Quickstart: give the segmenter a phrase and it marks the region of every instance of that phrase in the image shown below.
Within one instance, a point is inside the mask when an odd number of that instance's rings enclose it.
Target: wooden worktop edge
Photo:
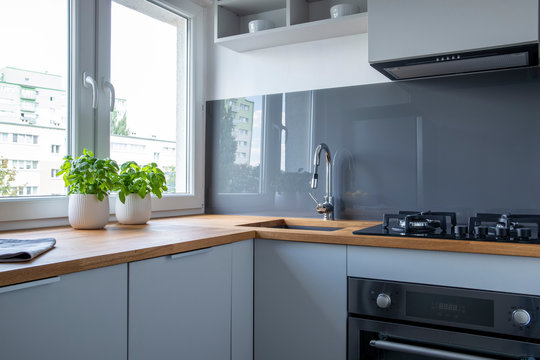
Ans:
[[[30,262],[5,264],[0,264],[0,286],[4,286],[98,268],[184,252],[255,238],[290,241],[344,245],[395,248],[402,249],[530,257],[540,257],[540,245],[453,240],[357,235],[352,235],[353,231],[374,225],[374,222],[362,221],[347,221],[323,222],[319,219],[308,219],[229,215],[200,215],[196,216],[154,220],[144,226],[125,226],[113,224],[102,231],[80,231],[65,227],[60,228],[0,233],[0,237],[17,235],[24,238],[57,235],[62,239],[58,247]],[[290,224],[336,227],[340,229],[332,231],[298,230],[263,227],[286,222]]]
[[[473,241],[438,239],[426,239],[399,237],[372,236],[368,235],[351,235],[356,228],[350,228],[343,231],[336,232],[330,236],[313,230],[310,234],[299,231],[291,230],[279,232],[274,229],[271,230],[261,229],[256,230],[257,234],[257,238],[278,240],[345,245],[393,248],[416,250],[457,252],[462,253],[475,253],[479,254],[513,256],[534,257],[540,257],[540,245],[532,244],[520,244]]]
[[[239,241],[251,239],[255,237],[255,232],[245,229],[232,233],[195,239],[188,241],[152,246],[143,248],[85,257],[69,260],[36,265],[37,266],[26,266],[19,268],[14,267],[10,270],[0,271],[0,286],[4,286],[47,278],[65,275],[71,273],[126,263],[201,249],[216,246],[223,245]]]

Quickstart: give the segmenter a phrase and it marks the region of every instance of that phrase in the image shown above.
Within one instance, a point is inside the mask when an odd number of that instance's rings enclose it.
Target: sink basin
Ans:
[[[325,227],[317,226],[297,225],[292,225],[284,224],[282,225],[270,226],[268,227],[275,228],[294,229],[301,230],[305,230],[324,231],[333,231],[343,229],[339,227]]]
[[[321,231],[334,231],[338,230],[343,229],[343,227],[323,226],[314,225],[310,224],[297,224],[293,223],[288,220],[281,219],[277,220],[266,221],[254,223],[239,225],[242,226],[258,227],[267,228],[285,229],[298,230]]]

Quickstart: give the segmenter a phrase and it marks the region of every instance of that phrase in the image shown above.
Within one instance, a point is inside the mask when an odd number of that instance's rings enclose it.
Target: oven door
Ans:
[[[504,359],[529,360],[540,359],[540,344],[496,337],[417,326],[400,324],[385,321],[348,317],[348,360],[410,360],[442,359],[465,360]]]

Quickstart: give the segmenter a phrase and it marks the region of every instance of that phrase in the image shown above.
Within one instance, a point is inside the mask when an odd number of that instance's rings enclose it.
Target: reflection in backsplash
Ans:
[[[223,181],[216,182],[216,190],[218,194],[233,194],[260,193],[261,173],[260,169],[261,155],[260,151],[262,138],[261,127],[262,97],[232,99],[220,102],[216,109],[216,115],[220,119],[216,127],[217,152],[215,156],[216,161],[215,176]]]
[[[540,213],[540,91],[539,68],[407,81],[213,101],[207,105],[206,207],[207,213],[228,213],[285,216],[319,217],[309,192],[322,202],[325,185],[323,166],[320,170],[319,189],[311,190],[310,185],[314,149],[321,141],[329,145],[333,160],[333,191],[336,201],[335,219],[381,219],[383,213],[406,209],[442,211],[456,211],[461,221],[478,212]]]

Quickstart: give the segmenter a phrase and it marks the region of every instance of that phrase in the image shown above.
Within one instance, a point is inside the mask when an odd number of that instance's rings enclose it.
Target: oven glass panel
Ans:
[[[484,326],[489,327],[493,327],[494,323],[494,304],[492,300],[481,299],[446,295],[440,295],[418,292],[406,291],[406,315],[425,319]]]

